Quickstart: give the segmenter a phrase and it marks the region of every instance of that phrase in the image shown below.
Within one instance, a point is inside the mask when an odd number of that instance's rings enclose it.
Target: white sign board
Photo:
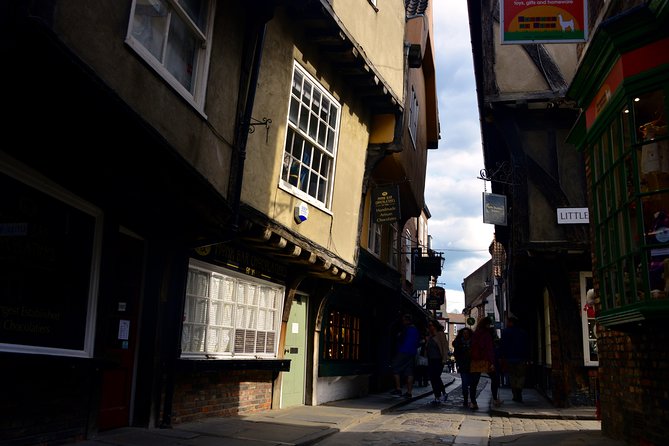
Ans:
[[[589,224],[589,212],[588,208],[557,208],[557,224]]]

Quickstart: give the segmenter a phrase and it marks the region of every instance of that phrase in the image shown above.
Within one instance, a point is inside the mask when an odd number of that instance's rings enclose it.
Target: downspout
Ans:
[[[260,69],[267,23],[273,16],[273,6],[270,6],[271,2],[258,2],[257,9],[252,13],[254,21],[245,35],[239,87],[235,137],[228,190],[233,215],[229,231],[234,235],[239,229],[241,195],[247,144]]]
[[[232,154],[230,177],[228,185],[228,196],[231,197],[232,222],[227,234],[233,235],[237,232],[239,224],[239,214],[242,184],[247,142],[260,68],[265,35],[268,21],[273,17],[273,6],[270,7],[271,1],[260,1],[257,6],[253,20],[245,34],[241,65],[240,84],[238,95],[236,126],[233,156]],[[163,415],[160,428],[171,428],[172,412],[174,389],[174,376],[176,372],[176,364],[177,354],[176,358],[171,358],[170,364],[167,368],[166,376],[165,398],[163,404]],[[177,336],[176,349],[180,352],[179,336]],[[182,308],[179,314],[184,314]]]

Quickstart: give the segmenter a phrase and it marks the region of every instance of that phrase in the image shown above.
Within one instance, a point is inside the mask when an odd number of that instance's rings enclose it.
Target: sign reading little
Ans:
[[[373,201],[375,213],[375,220],[377,224],[388,223],[393,223],[398,221],[400,216],[399,201],[399,191],[397,185],[391,185],[389,186],[378,186],[374,189],[373,196]]]
[[[589,223],[589,212],[588,208],[557,208],[557,224],[585,224]]]

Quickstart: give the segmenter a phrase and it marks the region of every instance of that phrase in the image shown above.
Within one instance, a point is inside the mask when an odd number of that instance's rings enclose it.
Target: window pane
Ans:
[[[165,67],[189,92],[193,93],[193,83],[192,81],[197,62],[196,58],[198,54],[196,50],[197,41],[185,24],[177,14],[171,14],[170,30],[165,61]]]
[[[222,274],[191,267],[188,274],[187,292],[209,290],[209,295],[197,295],[187,294],[184,309],[184,320],[181,345],[183,353],[188,354],[198,353],[212,355],[248,354],[255,357],[260,354],[276,357],[275,345],[276,331],[280,325],[277,320],[280,316],[280,305],[282,304],[283,288],[278,286],[264,285]],[[208,286],[203,284],[202,277],[207,277]]]
[[[204,34],[206,25],[207,13],[207,6],[208,2],[204,0],[178,0],[179,5],[180,5],[190,18],[198,27]]]
[[[163,48],[167,33],[168,13],[168,9],[163,0],[137,0],[132,25],[132,36],[140,42],[159,62],[163,62]]]

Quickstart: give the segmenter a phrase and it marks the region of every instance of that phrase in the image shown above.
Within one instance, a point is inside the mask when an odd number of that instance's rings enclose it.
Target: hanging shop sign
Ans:
[[[565,43],[586,42],[588,37],[587,0],[500,0],[501,44],[552,43]]]
[[[429,310],[436,310],[440,308],[444,304],[445,300],[445,288],[436,286],[429,289],[429,293],[426,300],[426,308]]]
[[[506,196],[497,194],[487,193],[483,192],[483,223],[505,226],[507,225],[506,201]]]
[[[375,187],[372,196],[376,224],[390,223],[394,223],[398,221],[400,217],[400,212],[399,189],[397,185],[390,185],[386,186],[379,186]]]

